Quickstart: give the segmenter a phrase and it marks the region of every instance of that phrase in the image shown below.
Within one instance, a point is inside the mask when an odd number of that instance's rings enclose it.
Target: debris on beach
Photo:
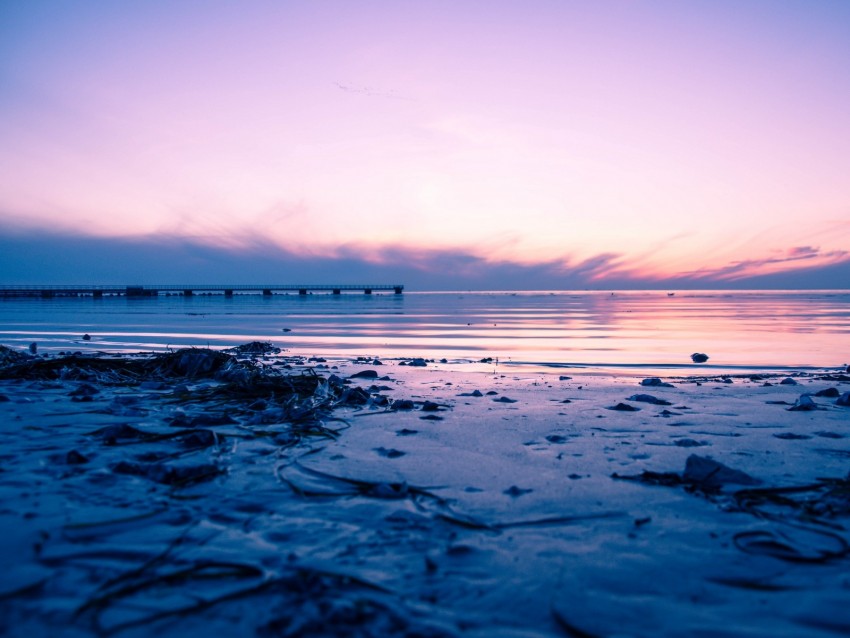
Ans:
[[[256,341],[240,345],[226,350],[226,352],[238,355],[249,355],[254,356],[275,354],[279,354],[282,350],[269,342],[263,342]]]
[[[696,352],[691,355],[691,360],[695,363],[702,363],[707,362],[709,358],[707,354]]]
[[[4,367],[28,360],[30,357],[24,353],[16,351],[6,346],[0,345],[0,367]]]

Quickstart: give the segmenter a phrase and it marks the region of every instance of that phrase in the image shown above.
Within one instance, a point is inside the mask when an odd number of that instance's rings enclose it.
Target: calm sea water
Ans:
[[[500,363],[537,366],[579,366],[626,369],[636,366],[695,369],[689,358],[694,351],[709,354],[708,368],[767,368],[836,367],[850,363],[850,291],[734,292],[626,292],[477,292],[451,293],[407,292],[403,294],[279,295],[267,299],[259,295],[129,298],[0,299],[0,343],[22,349],[35,341],[42,353],[68,350],[147,351],[189,346],[223,348],[255,340],[270,341],[293,354],[336,356],[426,357],[454,361],[477,361],[486,357],[498,358]],[[80,339],[85,332],[92,336],[90,343]]]

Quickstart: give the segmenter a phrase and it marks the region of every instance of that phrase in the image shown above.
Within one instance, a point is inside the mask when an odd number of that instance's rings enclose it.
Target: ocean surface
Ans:
[[[379,294],[243,295],[160,296],[156,298],[92,297],[41,299],[0,299],[0,344],[22,349],[36,341],[39,352],[82,351],[157,351],[190,346],[224,348],[252,341],[269,341],[293,355],[336,357],[371,356],[386,358],[422,357],[467,364],[491,357],[502,365],[547,368],[574,367],[625,370],[636,367],[681,370],[688,372],[746,369],[831,368],[850,364],[850,291],[830,291],[560,292],[406,292],[402,295]],[[696,351],[710,355],[707,364],[695,367],[689,356]],[[91,341],[82,341],[83,334],[91,334]]]

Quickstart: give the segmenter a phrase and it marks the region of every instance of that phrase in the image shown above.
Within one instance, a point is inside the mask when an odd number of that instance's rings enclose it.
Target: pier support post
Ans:
[[[307,290],[302,288],[303,289],[299,289],[299,295],[305,295],[307,294]]]
[[[193,296],[193,291],[190,289],[185,289],[184,291],[184,295],[185,297],[189,297]]]
[[[335,295],[339,295],[341,294],[341,290],[339,289],[333,289],[332,294]]]
[[[228,297],[233,297],[233,290],[231,289],[225,289],[224,292],[224,296],[230,298]]]
[[[45,299],[53,298],[54,294],[53,291],[47,290],[42,290],[41,293],[41,297]]]
[[[94,290],[92,294],[93,298],[96,299],[101,299],[103,296],[103,291],[101,290]]]
[[[397,295],[401,295],[403,290],[403,287],[399,286],[396,286],[394,289],[394,293]]]
[[[268,297],[272,296],[272,291],[269,289],[264,289],[262,293],[264,297]]]
[[[364,291],[365,294],[367,295],[371,295],[372,293],[372,289],[370,288],[366,288]]]

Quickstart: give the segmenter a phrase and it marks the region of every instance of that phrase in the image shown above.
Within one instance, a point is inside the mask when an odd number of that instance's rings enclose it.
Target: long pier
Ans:
[[[94,298],[101,298],[105,296],[124,296],[132,298],[154,297],[163,294],[176,294],[190,297],[196,294],[213,293],[231,297],[237,293],[254,293],[270,296],[281,292],[285,293],[294,292],[302,296],[315,292],[326,292],[336,296],[346,292],[361,292],[367,295],[381,291],[390,291],[398,295],[402,294],[404,286],[399,284],[314,284],[252,285],[248,284],[226,285],[84,285],[33,285],[0,285],[0,298],[13,297],[38,297],[42,298],[90,296]]]

